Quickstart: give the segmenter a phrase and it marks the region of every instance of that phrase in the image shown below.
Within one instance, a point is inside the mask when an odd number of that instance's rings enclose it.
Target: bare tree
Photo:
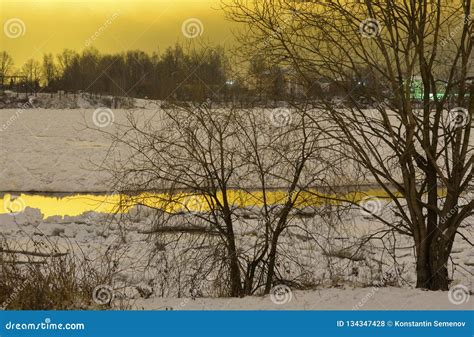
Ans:
[[[3,51],[1,52],[0,53],[0,77],[2,81],[1,85],[3,86],[4,77],[8,75],[9,75],[12,70],[14,63],[12,57],[7,52]]]
[[[296,226],[295,214],[310,205],[313,214],[320,214],[324,212],[324,208],[318,208],[313,201],[308,200],[307,192],[312,188],[330,186],[336,170],[335,157],[329,158],[327,154],[332,145],[323,132],[314,127],[312,121],[315,117],[304,104],[287,109],[283,108],[271,110],[270,114],[255,108],[243,111],[243,115],[238,121],[240,130],[238,136],[246,175],[239,179],[241,188],[256,201],[260,208],[259,217],[262,227],[262,241],[253,244],[256,253],[252,261],[247,264],[247,281],[246,286],[251,288],[254,274],[260,262],[264,263],[266,271],[264,287],[264,292],[269,293],[275,282],[276,264],[279,258],[280,240],[290,227]],[[277,200],[270,200],[269,191],[282,190],[282,196]]]
[[[313,127],[307,109],[303,107],[270,111],[259,109],[237,109],[233,107],[210,109],[209,102],[197,107],[175,107],[157,112],[151,116],[130,113],[127,121],[113,137],[115,145],[111,154],[115,154],[106,169],[113,174],[114,189],[124,195],[123,207],[138,204],[156,209],[161,216],[155,222],[155,231],[159,233],[200,233],[203,239],[192,241],[196,244],[213,248],[205,259],[208,266],[227,271],[228,295],[237,296],[269,291],[275,283],[280,282],[277,271],[278,262],[281,258],[281,237],[287,233],[289,227],[298,227],[298,209],[313,205],[305,191],[316,185],[326,185],[331,172],[331,159],[324,157],[322,149],[331,146],[323,132]],[[311,208],[314,215],[320,211],[316,208]]]
[[[53,56],[52,54],[45,54],[43,57],[43,65],[42,63],[43,71],[43,76],[46,82],[46,86],[49,87],[51,86],[57,75],[57,71]]]
[[[62,53],[57,55],[57,58],[59,66],[58,66],[60,74],[63,74],[66,69],[70,67],[73,62],[74,58],[78,57],[77,56],[77,53],[71,50],[67,49],[64,49]]]
[[[325,133],[345,145],[348,167],[352,161],[370,173],[370,180],[382,187],[402,221],[396,222],[378,216],[389,228],[413,237],[417,262],[417,287],[435,290],[449,288],[447,266],[454,239],[468,217],[473,214],[474,202],[467,194],[472,189],[473,163],[472,117],[474,110],[474,85],[467,75],[473,70],[472,49],[472,5],[470,0],[446,1],[335,1],[320,3],[285,0],[225,0],[223,6],[231,19],[248,26],[241,40],[247,46],[246,51],[264,50],[266,57],[274,63],[287,65],[299,73],[309,92],[314,83],[314,78],[323,78],[345,94],[341,97],[345,105],[338,108],[320,91],[314,104],[326,112],[326,118],[313,121],[324,131],[328,125],[336,126],[337,131],[331,130]],[[419,86],[419,97],[414,93],[415,86]],[[364,109],[368,104],[372,106],[371,110]]]
[[[126,161],[119,163],[112,170],[116,184],[115,189],[125,194],[135,194],[141,200],[137,202],[172,213],[180,204],[185,211],[189,209],[189,200],[195,200],[199,195],[198,203],[207,207],[209,211],[197,216],[210,225],[221,237],[226,249],[226,261],[229,273],[229,296],[242,296],[241,273],[238,259],[232,205],[228,192],[235,183],[235,172],[238,167],[235,142],[232,140],[236,132],[234,125],[232,112],[218,116],[205,109],[199,109],[203,114],[193,114],[187,109],[175,109],[171,112],[165,113],[165,118],[147,122],[139,121],[136,116],[130,115],[128,119],[128,126],[114,139],[132,151]],[[144,200],[141,193],[148,191],[166,191],[163,198],[156,194],[150,197],[159,199],[154,203]],[[172,197],[184,191],[188,191],[183,200]],[[163,125],[157,129],[156,123]]]
[[[33,89],[36,92],[40,85],[41,73],[41,66],[39,62],[33,59],[30,59],[22,66],[21,71],[22,75],[26,77],[27,85]]]

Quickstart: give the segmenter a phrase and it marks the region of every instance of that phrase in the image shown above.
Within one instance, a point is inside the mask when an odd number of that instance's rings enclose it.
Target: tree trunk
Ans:
[[[434,291],[439,290],[443,290],[447,291],[449,288],[449,282],[448,271],[447,266],[453,243],[453,239],[446,238],[443,233],[438,233],[435,237],[431,244],[430,249],[429,258],[429,262],[431,274],[430,285],[429,289]]]
[[[235,240],[235,235],[233,229],[233,225],[231,213],[229,208],[229,204],[227,200],[227,192],[223,189],[224,201],[224,206],[223,215],[227,233],[226,234],[227,245],[229,266],[230,278],[230,297],[240,297],[243,295],[243,291],[241,279],[241,275],[237,251]]]
[[[252,291],[254,274],[255,270],[252,266],[251,266],[249,270],[247,271],[244,283],[243,291],[244,295],[251,295]]]
[[[238,261],[236,253],[236,249],[235,244],[232,240],[229,244],[228,255],[229,253],[230,273],[230,297],[238,297],[242,296],[243,291],[242,290],[240,270]]]
[[[416,263],[417,277],[417,282],[416,287],[435,291],[440,290],[448,290],[449,286],[449,279],[447,266],[453,243],[453,238],[445,238],[442,233],[438,233],[430,240],[425,240],[417,244],[417,259]]]
[[[264,293],[269,294],[271,290],[273,284],[273,280],[276,261],[276,254],[278,242],[278,236],[275,232],[273,238],[271,245],[269,256],[268,268],[266,280]]]
[[[431,276],[429,264],[429,251],[427,246],[427,242],[423,239],[420,239],[421,242],[416,243],[416,254],[417,252],[416,261],[416,265],[417,279],[416,288],[429,289],[429,285]]]

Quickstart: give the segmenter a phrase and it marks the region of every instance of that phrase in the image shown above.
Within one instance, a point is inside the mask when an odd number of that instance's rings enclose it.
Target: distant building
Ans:
[[[285,68],[283,71],[284,88],[286,96],[295,97],[299,97],[304,96],[306,92],[304,82],[302,81],[300,76],[298,76],[297,72],[289,68]]]

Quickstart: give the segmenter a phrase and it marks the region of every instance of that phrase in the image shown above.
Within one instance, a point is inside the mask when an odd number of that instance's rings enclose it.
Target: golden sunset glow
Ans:
[[[0,34],[0,50],[6,51],[12,55],[16,66],[20,66],[29,58],[40,59],[44,53],[58,53],[66,48],[80,51],[90,46],[104,53],[112,53],[135,49],[151,52],[163,50],[179,41],[184,43],[187,39],[182,32],[182,23],[188,19],[195,18],[202,22],[203,31],[200,37],[201,41],[227,45],[232,41],[230,22],[225,21],[223,13],[219,9],[219,0],[138,0],[103,0],[99,1],[85,0],[80,1],[66,0],[30,0],[22,1],[0,0],[0,16],[3,30],[8,19],[20,19],[24,24],[24,30],[19,37],[10,38],[4,34]]]

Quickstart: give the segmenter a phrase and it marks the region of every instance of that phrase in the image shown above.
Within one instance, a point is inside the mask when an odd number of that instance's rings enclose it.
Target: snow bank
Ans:
[[[472,299],[457,306],[450,302],[448,292],[431,292],[414,289],[390,288],[355,288],[353,289],[324,289],[313,291],[293,291],[290,301],[280,304],[276,304],[272,301],[271,296],[259,297],[233,298],[198,298],[194,300],[189,298],[154,298],[137,300],[134,305],[135,309],[154,310],[158,309],[165,310],[474,310]]]

